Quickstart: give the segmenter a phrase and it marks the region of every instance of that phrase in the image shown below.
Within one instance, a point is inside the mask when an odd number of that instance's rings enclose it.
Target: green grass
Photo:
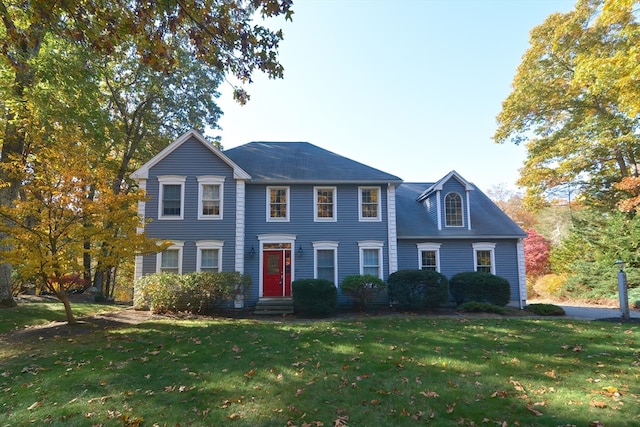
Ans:
[[[264,321],[228,319],[153,321],[129,327],[17,345],[0,363],[0,426],[42,425],[245,426],[453,426],[585,426],[598,419],[608,426],[635,426],[640,424],[640,333],[637,326],[612,323],[538,319],[479,319],[409,316],[327,321]]]
[[[45,324],[52,322],[66,321],[66,317],[63,304],[60,302],[31,302],[29,303],[19,304],[18,308],[0,309],[0,334],[5,333],[28,326],[35,326]],[[78,318],[102,312],[121,309],[121,307],[112,305],[90,304],[83,303],[79,304],[72,303],[71,306],[75,317]]]

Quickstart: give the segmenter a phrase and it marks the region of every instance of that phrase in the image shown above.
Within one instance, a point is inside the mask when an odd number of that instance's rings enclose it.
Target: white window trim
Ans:
[[[268,186],[266,190],[266,218],[267,222],[290,222],[290,207],[291,203],[290,196],[290,187],[286,186]],[[270,206],[270,196],[271,190],[282,190],[282,189],[286,190],[286,218],[275,218],[271,217]]]
[[[358,203],[359,221],[364,222],[378,222],[382,221],[381,208],[382,210],[381,187],[372,186],[363,186],[358,188]],[[377,216],[373,218],[369,217],[363,217],[362,204],[363,206],[362,197],[362,190],[375,190],[377,193],[378,206],[377,207]]]
[[[159,183],[158,212],[158,220],[180,220],[184,219],[184,200],[186,176],[167,175],[157,177]],[[180,216],[167,215],[163,215],[163,201],[164,185],[180,185],[181,190],[180,193]]]
[[[436,257],[436,271],[440,273],[440,251],[441,243],[423,242],[425,243],[418,243],[416,244],[418,252],[418,269],[422,270],[423,267],[422,262],[422,251],[435,251]]]
[[[224,205],[223,207],[224,197],[224,185],[225,177],[213,176],[200,176],[196,179],[198,180],[198,220],[223,220]],[[202,213],[203,207],[203,185],[219,185],[220,189],[219,191],[220,203],[220,215],[205,215]]]
[[[224,245],[224,241],[214,240],[202,240],[200,241],[196,241],[197,254],[196,258],[196,269],[198,272],[202,271],[201,261],[202,259],[202,249],[218,249],[218,271],[222,271],[222,250]]]
[[[464,199],[460,193],[455,191],[451,191],[446,193],[443,199],[444,205],[444,221],[445,227],[454,228],[465,228],[465,206]],[[460,199],[461,225],[449,225],[447,222],[447,207],[446,198],[451,194],[456,194]]]
[[[167,250],[178,250],[178,274],[182,274],[182,264],[184,241],[173,241],[171,246],[164,249]],[[162,252],[158,252],[156,256],[156,273],[161,273]]]
[[[314,213],[314,222],[337,222],[337,188],[328,186],[315,186],[313,192],[314,201],[313,199]],[[332,217],[328,218],[318,217],[318,201],[317,194],[319,190],[331,190],[333,194],[333,206]]]
[[[474,255],[474,271],[477,271],[478,264],[477,253],[479,251],[490,251],[491,259],[491,274],[496,274],[495,257],[495,249],[496,243],[486,242],[478,242],[472,244]]]
[[[339,243],[332,241],[319,241],[315,242],[311,242],[314,250],[314,278],[318,279],[318,273],[317,251],[322,250],[334,250],[334,278],[333,282],[337,288],[338,280],[338,249]]]
[[[378,276],[381,280],[384,276],[384,268],[383,251],[384,243],[380,241],[367,240],[358,242],[359,250],[359,267],[360,275],[364,275],[363,254],[364,250],[371,249],[377,249],[379,256],[379,267]]]

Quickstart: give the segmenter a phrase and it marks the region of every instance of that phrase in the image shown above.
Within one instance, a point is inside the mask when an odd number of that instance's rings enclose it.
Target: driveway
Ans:
[[[618,318],[622,321],[622,314],[619,308],[608,308],[585,306],[576,306],[560,305],[565,311],[567,318],[572,318],[586,320],[606,319],[608,320]],[[640,312],[634,310],[630,310],[630,318],[640,320]]]

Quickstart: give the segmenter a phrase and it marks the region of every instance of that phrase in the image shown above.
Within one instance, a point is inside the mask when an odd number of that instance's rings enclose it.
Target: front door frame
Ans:
[[[296,235],[290,234],[265,234],[257,236],[260,243],[259,260],[259,296],[260,298],[264,297],[264,248],[265,244],[276,244],[289,245],[291,260],[291,268],[290,279],[292,283],[295,279],[295,249]]]

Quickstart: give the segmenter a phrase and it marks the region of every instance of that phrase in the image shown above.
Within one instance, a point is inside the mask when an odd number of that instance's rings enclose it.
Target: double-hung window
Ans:
[[[430,270],[440,272],[440,254],[439,254],[441,243],[418,243],[417,246],[419,256],[418,261],[419,269],[424,270]]]
[[[314,194],[315,198],[314,205],[314,217],[315,221],[326,221],[331,222],[336,221],[336,213],[337,209],[336,198],[336,187],[314,187]]]
[[[337,283],[337,254],[338,242],[314,242],[313,244],[315,255],[314,259],[315,267],[315,278],[327,280],[335,284]]]
[[[184,242],[173,242],[173,244],[161,252],[157,253],[156,268],[156,273],[167,273],[182,274],[182,255]]]
[[[473,243],[475,271],[488,273],[495,274],[495,243],[480,242],[480,243]]]
[[[217,272],[221,271],[223,241],[212,241],[196,241],[197,255],[197,271],[206,272]]]
[[[198,219],[223,219],[223,194],[224,190],[223,185],[225,177],[205,176],[198,177],[199,189],[199,196]]]
[[[183,219],[184,215],[184,189],[186,177],[182,176],[158,176],[159,186],[159,206],[158,219]]]
[[[383,242],[375,241],[364,241],[358,243],[360,251],[360,271],[362,275],[372,275],[379,278],[383,278],[382,255]]]
[[[380,187],[359,187],[359,221],[381,221]]]
[[[289,196],[289,187],[267,187],[267,221],[289,221],[289,213],[290,209]]]

